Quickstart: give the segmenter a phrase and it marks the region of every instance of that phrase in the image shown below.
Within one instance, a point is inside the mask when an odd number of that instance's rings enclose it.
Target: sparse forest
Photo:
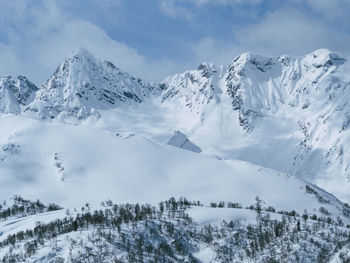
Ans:
[[[44,253],[45,262],[201,262],[201,253],[209,250],[212,262],[327,262],[337,253],[340,262],[350,262],[350,231],[341,220],[335,221],[330,218],[310,215],[306,211],[301,215],[293,211],[289,212],[277,211],[272,207],[263,207],[263,202],[258,196],[255,203],[244,209],[241,204],[232,202],[213,202],[207,207],[198,201],[190,201],[185,198],[177,199],[173,198],[159,203],[157,207],[146,204],[116,204],[109,200],[101,203],[101,209],[93,211],[88,203],[79,210],[73,213],[67,210],[64,218],[55,220],[49,223],[43,223],[37,222],[34,228],[23,231],[10,235],[0,243],[0,251],[2,251],[2,262],[27,262]],[[252,210],[256,215],[256,221],[253,225],[235,220],[222,222],[218,224],[208,224],[200,225],[191,218],[187,212],[197,207],[207,208],[209,213],[216,212],[212,209],[237,209]],[[11,209],[10,217],[25,216],[23,211],[27,211],[27,207],[34,207],[31,212],[43,212],[61,208],[56,205],[45,206],[39,201],[31,202],[17,196],[15,203]],[[2,214],[10,208],[1,209]],[[5,220],[9,216],[5,215],[1,220]]]

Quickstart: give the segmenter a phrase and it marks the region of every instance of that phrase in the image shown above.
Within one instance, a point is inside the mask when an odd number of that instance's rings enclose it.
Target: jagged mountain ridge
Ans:
[[[172,88],[164,92],[175,91],[173,96],[168,96],[175,104],[179,104],[200,116],[200,122],[193,125],[194,129],[204,125],[206,129],[217,129],[208,122],[218,119],[225,119],[217,123],[222,127],[231,125],[229,132],[222,134],[231,138],[231,147],[236,149],[231,151],[226,146],[225,158],[237,158],[275,169],[301,176],[322,185],[322,187],[335,183],[342,186],[342,194],[346,193],[350,159],[349,152],[349,123],[350,109],[348,104],[350,79],[348,75],[349,69],[348,59],[340,57],[336,54],[326,49],[319,49],[301,58],[283,56],[272,58],[246,53],[236,57],[227,68],[210,86],[217,87],[221,92],[212,93],[209,100],[200,100],[195,92],[190,92],[181,86],[177,85],[180,90]],[[189,80],[188,75],[200,75],[200,70],[178,74],[172,83],[167,83],[168,88]],[[240,129],[244,131],[239,134],[239,138],[248,143],[239,147],[234,145],[236,134],[233,129]],[[192,78],[191,89],[198,90],[203,89],[201,83],[207,78],[201,77],[202,82]],[[216,107],[226,107],[219,113],[215,112]],[[198,106],[191,107],[190,105],[201,105],[202,111],[198,112]],[[337,191],[337,187],[333,186],[331,190]],[[231,111],[226,111],[230,104]],[[232,126],[232,121],[239,124]],[[182,75],[182,80],[177,78]]]
[[[214,66],[204,63],[199,66],[197,70],[186,71],[186,72],[169,77],[161,83],[163,91],[162,100],[173,99],[187,108],[194,110],[201,104],[208,104],[215,98],[215,102],[220,101],[220,96],[222,92],[226,93],[232,99],[232,108],[239,112],[239,120],[242,127],[248,131],[252,129],[253,124],[255,117],[260,117],[275,113],[281,105],[285,104],[293,108],[301,108],[306,109],[310,104],[310,99],[312,100],[310,85],[316,88],[317,84],[324,85],[325,79],[329,78],[339,66],[343,64],[346,60],[326,49],[320,49],[299,59],[284,55],[277,58],[271,58],[249,53],[245,53],[236,57],[228,66],[225,72],[219,72]],[[218,88],[220,82],[224,82],[222,87]],[[341,79],[335,79],[336,85]]]
[[[158,202],[170,196],[188,196],[193,200],[201,200],[216,207],[215,202],[227,201],[227,208],[200,207],[190,211],[192,225],[213,224],[214,241],[198,243],[198,239],[185,236],[183,244],[193,243],[199,246],[190,251],[202,262],[212,262],[214,254],[218,262],[247,259],[253,261],[272,260],[291,261],[301,259],[307,262],[342,257],[350,252],[348,246],[349,206],[315,185],[289,174],[305,178],[349,201],[345,194],[350,184],[346,181],[349,138],[348,103],[348,61],[327,50],[318,50],[300,59],[290,57],[268,58],[248,53],[236,57],[226,70],[204,63],[197,69],[170,77],[158,85],[137,85],[132,77],[104,61],[97,60],[85,51],[78,52],[61,65],[56,72],[40,89],[23,98],[21,86],[4,87],[14,99],[0,101],[20,104],[18,110],[0,116],[0,199],[6,198],[16,192],[32,200],[39,198],[47,202],[58,202],[78,214],[74,220],[69,209],[35,215],[13,214],[9,218],[6,205],[0,209],[5,218],[0,225],[1,256],[10,261],[46,262],[52,260],[82,261],[93,253],[99,256],[101,237],[110,253],[104,253],[107,262],[117,253],[122,261],[132,257],[121,247],[123,236],[133,244],[133,237],[159,229],[165,242],[159,244],[160,237],[142,239],[154,244],[155,255],[161,246],[167,250],[178,247],[172,240],[180,240],[171,234],[172,225],[179,236],[188,233],[170,220],[159,228],[156,220],[128,224],[118,226],[112,239],[109,220],[106,225],[81,225],[79,205],[87,204],[80,210],[98,220],[103,211],[90,213],[90,205],[98,207],[97,200],[107,200],[103,207],[113,199],[119,202]],[[266,232],[271,239],[263,246],[259,237],[250,233],[262,231],[250,224],[254,217],[257,221],[270,225]],[[172,144],[182,148],[202,147],[203,155],[165,145],[173,130],[182,130],[189,138],[177,132]],[[259,221],[257,205],[251,205],[261,197],[265,218]],[[53,232],[43,238],[39,229],[69,229],[58,234]],[[115,93],[111,98],[102,94],[109,89]],[[171,258],[184,258],[184,254],[175,252]],[[248,243],[237,242],[237,231],[244,234],[240,240]],[[66,228],[52,226],[59,223],[61,217]],[[194,231],[206,236],[205,227]],[[73,118],[82,125],[68,125]],[[286,227],[282,237],[278,224]],[[259,239],[259,245],[246,249]],[[137,97],[127,96],[122,92],[129,92]],[[112,83],[103,78],[111,75]],[[241,222],[248,231],[242,232]],[[102,234],[94,239],[94,232]],[[41,119],[54,119],[50,123]],[[89,84],[96,88],[90,91]],[[275,209],[284,215],[275,214]],[[138,253],[140,258],[147,254]]]
[[[324,83],[332,74],[346,60],[327,50],[318,50],[299,59],[286,56],[282,56],[276,59],[263,57],[247,53],[239,56],[229,65],[226,79],[227,92],[232,96],[233,104],[233,108],[240,111],[240,120],[243,126],[249,130],[251,127],[254,117],[270,115],[276,112],[283,105],[287,105],[293,108],[298,108],[307,109],[315,98],[311,93],[316,90],[325,91],[327,87],[321,87]]]
[[[169,130],[182,130],[187,134],[203,149],[204,153],[217,155],[225,159],[239,159],[303,177],[335,193],[339,190],[343,196],[346,191],[350,160],[348,143],[350,139],[348,129],[350,121],[350,109],[347,100],[350,96],[348,87],[350,82],[347,75],[349,71],[348,60],[326,49],[317,50],[301,58],[286,56],[272,58],[246,53],[236,57],[226,69],[203,63],[196,69],[169,77],[158,85],[147,84],[120,70],[110,62],[95,59],[87,50],[79,49],[59,67],[49,80],[37,91],[35,99],[26,101],[25,112],[35,112],[36,119],[56,119],[64,122],[68,119],[83,120],[93,116],[101,117],[101,113],[119,108],[123,105],[131,105],[126,111],[132,111],[139,106],[150,115],[155,114],[160,115],[161,122],[146,118],[137,111],[131,117],[141,116],[139,121],[147,124],[136,132],[145,132],[153,138],[169,136]],[[135,126],[129,125],[130,121],[113,116],[125,126],[127,132],[135,132]],[[10,111],[19,114],[22,106]],[[115,124],[106,119],[107,124],[113,128]],[[149,113],[148,107],[151,103],[153,108]],[[126,114],[123,108],[118,114]],[[340,185],[341,191],[334,185]],[[326,185],[333,185],[330,190]],[[167,105],[166,111],[162,105]]]
[[[84,119],[95,113],[96,114],[95,110],[112,108],[118,105],[132,102],[139,103],[143,101],[145,97],[149,95],[151,87],[127,73],[123,72],[111,62],[97,59],[85,49],[78,49],[66,60],[60,65],[48,81],[44,83],[38,92],[35,101],[26,109],[32,111],[39,112],[40,117],[46,119],[59,117],[63,119],[73,117],[80,119]]]

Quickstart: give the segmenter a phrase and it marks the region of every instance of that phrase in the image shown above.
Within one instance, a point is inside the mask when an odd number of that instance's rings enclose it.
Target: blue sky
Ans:
[[[285,54],[300,56],[319,48],[328,48],[336,52],[350,52],[350,0],[182,0],[6,0],[0,0],[0,75],[11,74],[24,74],[39,85],[48,78],[58,65],[78,47],[84,47],[98,57],[110,60],[124,70],[150,81],[158,81],[171,74],[193,68],[203,61],[226,65],[238,54],[249,51],[270,56]]]

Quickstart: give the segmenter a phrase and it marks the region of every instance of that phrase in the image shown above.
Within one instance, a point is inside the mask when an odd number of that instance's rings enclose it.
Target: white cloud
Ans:
[[[236,37],[241,45],[262,52],[275,55],[282,53],[288,53],[298,55],[320,48],[326,47],[331,49],[343,51],[348,49],[349,34],[348,35],[335,31],[331,28],[322,20],[310,18],[297,10],[291,9],[284,9],[268,14],[260,23],[251,25],[234,31]]]
[[[188,9],[182,6],[177,4],[175,0],[161,0],[160,3],[160,7],[163,13],[173,18],[183,18],[189,20],[190,20],[193,18],[194,14]]]
[[[321,13],[324,17],[326,19],[336,19],[340,17],[340,16],[344,17],[349,15],[350,7],[350,1],[348,0],[293,0],[296,2],[300,4],[306,4],[310,7],[315,11]]]
[[[184,4],[190,4],[194,5],[197,9],[206,6],[233,6],[247,4],[258,4],[264,0],[158,0],[161,10],[164,14],[169,16],[173,18],[180,18],[188,20],[192,20],[195,16],[197,10],[193,10],[187,5]]]
[[[10,75],[14,72],[17,72],[18,75],[20,73],[16,71],[21,67],[21,61],[19,61],[15,52],[11,47],[0,43],[0,59],[1,57],[0,64],[0,74],[3,75]]]
[[[135,49],[131,48],[124,44],[112,39],[100,28],[86,21],[71,21],[67,23],[58,31],[46,36],[45,37],[35,51],[38,55],[38,59],[40,64],[53,71],[52,66],[59,63],[71,53],[74,47],[84,47],[97,57],[111,61],[123,70],[148,80],[159,80],[169,74],[175,65],[169,61],[163,60],[156,60],[147,59],[136,51]],[[54,46],[55,52],[52,52]]]
[[[18,0],[4,1],[0,0],[2,4],[0,11],[0,75],[11,74],[22,74],[27,76],[39,85],[50,76],[55,69],[75,48],[84,47],[99,57],[111,60],[121,69],[148,80],[158,81],[168,75],[188,68],[203,61],[226,64],[239,54],[248,51],[274,56],[286,53],[294,55],[302,55],[315,49],[325,47],[337,51],[349,51],[350,35],[334,30],[334,24],[324,19],[327,8],[334,11],[343,0],[335,0],[330,5],[330,1],[320,0],[323,4],[316,6],[316,0],[304,0],[314,4],[321,16],[316,18],[294,8],[282,9],[269,13],[257,22],[238,27],[233,24],[227,40],[215,38],[209,35],[198,41],[198,45],[192,45],[193,39],[185,47],[187,52],[192,49],[195,58],[180,58],[176,61],[163,58],[147,58],[131,47],[110,37],[103,29],[86,20],[78,19],[61,7],[62,1],[30,0]],[[177,9],[177,3],[191,2],[197,6],[218,4],[225,5],[237,5],[243,3],[243,0],[218,0],[214,2],[207,0],[168,0],[163,6],[170,17],[179,17],[190,20],[194,14],[183,9]],[[105,5],[122,4],[122,0],[98,0]],[[252,3],[257,3],[263,0],[246,0]]]
[[[202,62],[206,62],[213,63],[217,65],[225,65],[229,63],[236,56],[243,52],[241,47],[233,43],[229,43],[218,40],[211,37],[207,37],[200,40],[197,45],[193,47],[193,51],[195,55],[196,59],[196,64],[200,64]]]
[[[264,0],[179,0],[177,1],[189,2],[195,4],[196,6],[211,5],[224,5],[222,6],[230,5],[230,6],[246,4],[257,4],[263,1]]]
[[[99,27],[87,21],[76,19],[63,11],[58,1],[41,1],[35,2],[27,0],[14,0],[6,2],[6,10],[0,10],[0,23],[7,26],[0,27],[0,75],[15,75],[20,74],[25,75],[34,82],[39,85],[44,81],[49,78],[59,64],[72,53],[75,48],[82,47],[87,49],[97,57],[110,60],[123,70],[135,75],[144,79],[158,81],[174,71],[179,65],[165,59],[156,59],[158,60],[147,59],[132,48],[109,37],[107,33]],[[5,40],[1,41],[1,35],[5,36]]]
[[[335,31],[326,23],[320,19],[313,19],[294,9],[283,9],[268,14],[262,19],[256,23],[232,29],[232,37],[230,41],[223,41],[210,37],[205,38],[199,41],[193,49],[199,61],[201,59],[218,64],[228,64],[235,56],[245,52],[251,52],[269,56],[277,56],[283,54],[287,54],[301,56],[320,48],[328,48],[336,52],[349,52],[350,35]]]

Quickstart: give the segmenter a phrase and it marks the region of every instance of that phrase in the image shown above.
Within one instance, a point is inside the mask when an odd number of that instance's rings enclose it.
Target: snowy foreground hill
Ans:
[[[259,262],[344,262],[350,258],[350,201],[349,183],[350,109],[349,105],[350,65],[346,56],[339,56],[327,50],[318,50],[301,58],[288,57],[268,58],[247,53],[237,57],[226,68],[204,63],[196,69],[169,77],[160,84],[149,84],[124,72],[110,62],[97,59],[86,50],[80,49],[58,67],[55,73],[39,88],[23,76],[0,78],[0,201],[0,258],[5,262]]]

